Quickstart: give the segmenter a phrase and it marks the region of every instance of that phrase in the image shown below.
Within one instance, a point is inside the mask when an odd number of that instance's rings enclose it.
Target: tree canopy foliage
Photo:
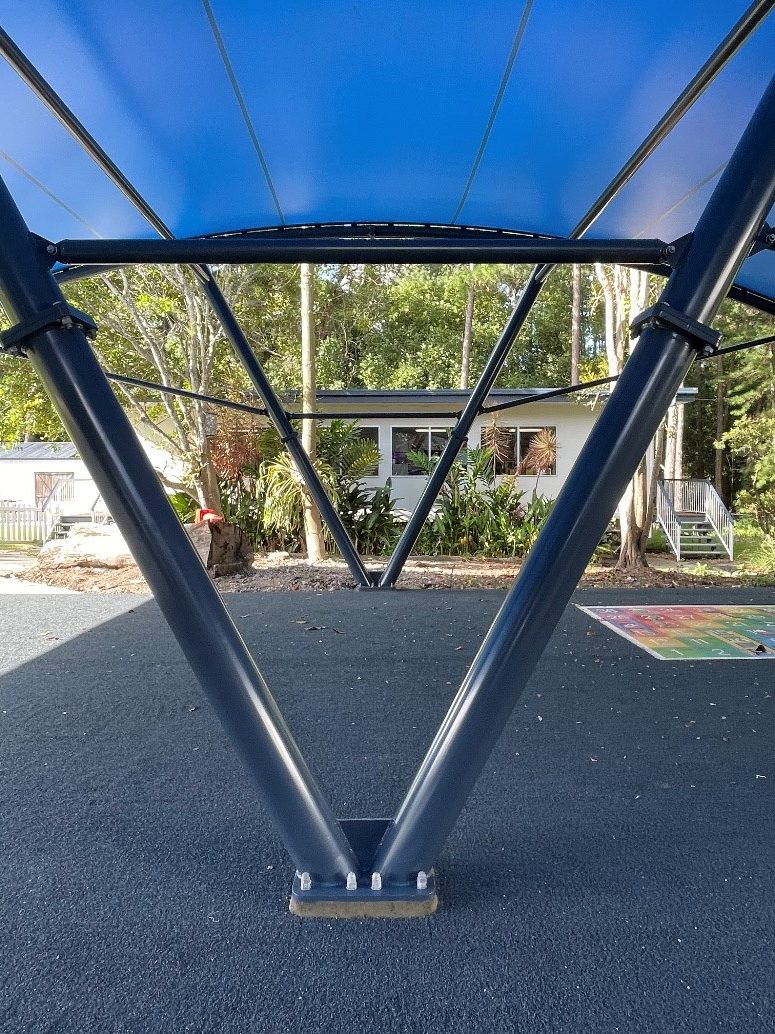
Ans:
[[[528,273],[524,266],[413,266],[344,264],[316,267],[317,379],[319,388],[442,388],[459,386],[466,302],[472,282],[474,293],[469,383],[474,382],[516,302]],[[101,330],[95,347],[105,368],[183,388],[237,399],[252,394],[248,381],[189,273],[173,268],[148,267],[111,273],[66,288],[73,303],[94,316]],[[721,369],[713,362],[695,365],[686,383],[699,389],[699,400],[686,411],[686,475],[713,476],[719,442],[728,501],[740,497],[747,506],[753,491],[762,491],[773,449],[770,423],[775,415],[775,365],[772,348],[726,356]],[[298,392],[301,385],[298,266],[221,267],[215,273],[268,377],[279,392]],[[572,277],[569,266],[552,272],[498,379],[499,386],[562,385],[570,380]],[[205,500],[214,487],[207,475],[207,415],[200,405],[141,389],[117,389],[134,421],[178,456],[198,498]],[[61,424],[26,362],[0,356],[0,441],[65,438]],[[581,267],[581,377],[600,376],[606,364],[604,285],[591,267]],[[715,321],[727,344],[771,331],[769,320],[728,301]]]

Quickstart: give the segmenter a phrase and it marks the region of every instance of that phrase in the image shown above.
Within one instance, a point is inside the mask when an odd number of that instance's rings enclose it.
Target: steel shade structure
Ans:
[[[432,865],[648,442],[692,361],[715,339],[706,326],[731,287],[767,308],[772,302],[770,236],[766,221],[775,198],[775,84],[769,84],[732,157],[719,169],[718,182],[689,239],[673,244],[640,232],[577,240],[605,218],[633,179],[741,50],[773,5],[755,2],[740,18],[574,228],[515,226],[506,218],[500,231],[449,226],[429,217],[418,228],[402,221],[368,222],[364,233],[344,205],[339,221],[253,231],[223,222],[222,232],[180,241],[10,37],[0,38],[2,52],[122,194],[164,240],[78,240],[31,236],[11,194],[0,190],[0,295],[17,324],[11,334],[37,370],[127,539],[190,663],[240,749],[296,866],[293,907],[307,914],[427,914],[435,905]],[[524,260],[536,263],[523,295],[460,419],[434,477],[437,490],[476,413],[480,412],[509,350],[555,261],[615,260],[660,267],[670,273],[660,308],[647,315],[636,348],[519,578],[485,640],[395,819],[337,822],[161,490],[85,339],[89,319],[68,310],[50,269],[58,260],[103,263],[138,262],[153,255],[155,261],[190,262],[277,427],[295,441],[291,417],[280,405],[204,262],[302,260],[470,261]],[[455,217],[469,205],[518,51],[526,44],[531,3],[523,9],[503,79]],[[265,178],[275,219],[287,220],[224,42],[213,8],[204,4]],[[379,583],[392,586],[423,517],[419,509]],[[336,540],[362,588],[373,583],[351,546]],[[316,479],[305,467],[305,455],[294,455],[313,493]],[[670,205],[653,225],[671,226]]]

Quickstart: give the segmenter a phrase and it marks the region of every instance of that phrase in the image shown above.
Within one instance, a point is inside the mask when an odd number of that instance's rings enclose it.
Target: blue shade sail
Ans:
[[[178,237],[285,224],[360,221],[416,221],[489,226],[566,236],[748,7],[746,0],[574,0],[513,0],[507,2],[311,2],[303,0],[124,0],[121,4],[94,0],[0,0],[1,24]],[[775,19],[770,15],[597,221],[587,236],[657,236],[668,240],[690,232],[773,71]],[[0,168],[32,229],[49,238],[150,236],[154,233],[9,67],[0,63]],[[767,252],[746,263],[738,283],[775,297],[775,256]]]

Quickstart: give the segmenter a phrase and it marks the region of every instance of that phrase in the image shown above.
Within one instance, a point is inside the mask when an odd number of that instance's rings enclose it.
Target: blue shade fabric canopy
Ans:
[[[400,221],[493,227],[566,237],[750,4],[743,0],[576,0],[520,0],[516,2],[326,3],[232,0],[126,0],[122,3],[0,0],[2,26],[178,237],[292,224]],[[669,241],[691,231],[773,71],[775,20],[769,16],[588,231],[587,237],[658,237]],[[0,64],[2,173],[31,228],[49,239],[72,237],[149,237],[155,233],[8,65]],[[775,298],[775,254],[764,252],[747,261],[737,283]]]

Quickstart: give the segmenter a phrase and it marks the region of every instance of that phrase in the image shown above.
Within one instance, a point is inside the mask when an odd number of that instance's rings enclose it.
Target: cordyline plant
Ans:
[[[538,483],[541,475],[551,473],[555,468],[557,456],[557,442],[555,432],[548,428],[541,428],[532,435],[527,453],[522,459],[520,466],[520,473],[534,475],[536,476],[536,483],[534,487],[534,497],[537,493]]]

